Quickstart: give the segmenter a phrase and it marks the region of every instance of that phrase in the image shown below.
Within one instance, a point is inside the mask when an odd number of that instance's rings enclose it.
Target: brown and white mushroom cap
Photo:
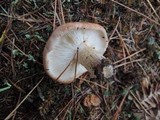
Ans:
[[[43,61],[45,70],[47,73],[52,79],[62,83],[69,83],[73,81],[75,76],[75,68],[77,68],[76,71],[76,78],[77,78],[90,69],[93,69],[90,67],[96,66],[97,63],[94,63],[95,59],[104,59],[103,55],[106,50],[108,46],[108,39],[107,34],[104,28],[98,24],[90,23],[72,22],[74,23],[67,23],[60,26],[55,30],[54,31],[47,42],[43,52]],[[92,61],[92,57],[94,58]],[[94,54],[93,56],[91,55]],[[77,60],[78,57],[78,62]]]

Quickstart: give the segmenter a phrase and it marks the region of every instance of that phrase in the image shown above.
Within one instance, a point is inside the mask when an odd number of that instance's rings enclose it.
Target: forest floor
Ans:
[[[0,119],[21,120],[105,120],[160,120],[160,0],[75,0],[74,2],[71,0],[0,0]],[[46,42],[53,31],[60,25],[69,22],[91,22],[99,24],[104,27],[110,40],[109,45],[104,55],[106,57],[111,61],[114,67],[114,74],[111,78],[103,80],[99,79],[92,80],[83,75],[72,83],[66,85],[53,81],[44,71],[42,60],[42,53]],[[101,101],[97,104],[94,100],[96,99]]]

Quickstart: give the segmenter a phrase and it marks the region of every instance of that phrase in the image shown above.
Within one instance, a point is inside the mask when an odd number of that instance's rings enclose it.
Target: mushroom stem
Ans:
[[[91,74],[91,77],[94,77],[94,69],[97,65],[101,64],[102,59],[105,59],[105,57],[97,51],[95,47],[92,47],[88,45],[85,43],[84,43],[80,45],[78,51],[78,62],[84,66]]]

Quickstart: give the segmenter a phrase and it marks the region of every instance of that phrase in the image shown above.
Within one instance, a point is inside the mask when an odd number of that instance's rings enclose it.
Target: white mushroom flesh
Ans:
[[[76,69],[76,78],[78,77],[88,70],[88,71],[92,73],[93,72],[92,68],[99,64],[102,58],[103,59],[104,58],[103,55],[108,45],[108,40],[106,35],[104,35],[104,33],[100,31],[81,28],[77,29],[75,29],[71,31],[68,32],[62,36],[58,37],[56,41],[54,38],[54,43],[50,43],[54,45],[52,45],[52,50],[49,50],[49,52],[46,57],[48,61],[47,61],[49,65],[47,69],[49,74],[52,74],[52,76],[56,76],[58,77],[65,69],[65,71],[60,77],[60,81],[62,81],[64,83],[65,80],[73,80],[75,76],[75,67]],[[77,50],[78,48],[78,63],[76,59],[76,58]],[[76,63],[77,63],[77,67],[76,67]],[[67,70],[66,68],[67,66]]]
[[[95,67],[99,64],[101,64],[101,60],[105,58],[103,55],[104,54],[99,53],[97,50],[96,51],[94,47],[87,45],[87,44],[85,41],[81,46],[80,44],[78,51],[79,51],[78,54],[78,63],[82,64],[90,73],[92,78],[93,76],[94,78],[94,67]]]

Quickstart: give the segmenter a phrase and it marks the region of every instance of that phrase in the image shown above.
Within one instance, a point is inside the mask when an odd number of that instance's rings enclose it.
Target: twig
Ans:
[[[1,53],[1,48],[3,44],[4,40],[5,39],[8,32],[12,24],[12,20],[10,19],[9,19],[5,29],[4,30],[1,36],[0,37],[0,51]]]
[[[123,44],[126,51],[128,55],[130,55],[129,51],[123,39],[121,34],[119,33],[117,29],[116,30],[116,31],[122,43]]]
[[[78,55],[79,49],[78,47],[77,49],[76,56],[76,60],[75,69],[74,80],[76,79],[77,70],[78,58],[79,53]]]
[[[71,64],[72,63],[72,59],[70,62],[64,69],[60,74],[55,80],[57,81],[63,74]]]
[[[59,75],[55,80],[58,80],[63,74],[71,64],[74,58],[73,56],[73,58],[69,63]],[[77,54],[77,52],[76,52],[74,56],[78,55]]]
[[[155,14],[160,21],[160,18],[156,11],[153,7],[150,1],[148,0],[147,1],[148,3]]]
[[[21,96],[21,93],[20,93],[18,98],[17,105],[19,104]],[[13,120],[14,120],[17,112],[15,111],[13,116],[12,119]]]
[[[118,20],[118,21],[112,33],[109,38],[110,41],[111,39],[115,33],[115,31],[116,31],[120,21],[120,16]]]
[[[15,79],[15,74],[16,76],[15,72],[14,61],[13,57],[13,53],[11,52],[11,57],[10,56],[11,60],[10,59],[11,63],[12,73],[12,76],[13,74],[12,79]],[[11,51],[13,51],[14,50],[15,40],[13,37],[13,41],[12,44],[13,42],[11,49]]]
[[[44,20],[41,20],[29,18],[21,18],[21,16],[16,17],[18,16],[7,15],[2,13],[0,13],[0,15],[13,19],[14,19],[25,22],[39,23],[44,23],[52,21],[48,19]]]
[[[129,55],[130,55],[129,51],[120,33],[118,32],[117,28],[116,31],[120,39],[121,42],[121,45],[124,45],[122,47],[124,58],[126,57],[126,53]],[[125,71],[126,71],[126,66],[125,66]],[[126,50],[126,53],[125,53]],[[131,60],[131,57],[130,60]],[[126,60],[125,60],[126,63]],[[133,66],[133,63],[132,66]],[[123,47],[124,46],[124,47]]]
[[[147,73],[140,63],[138,62],[136,62],[138,65],[142,70],[144,74],[148,77],[149,77]]]
[[[13,86],[19,91],[23,93],[26,93],[22,88],[12,82],[12,80],[8,80],[12,85]]]
[[[156,21],[152,19],[146,15],[144,15],[144,14],[137,11],[121,3],[114,0],[111,1],[119,5],[125,7],[123,8],[129,9],[129,10],[138,14],[146,18],[152,22],[160,26],[160,23],[159,23]]]
[[[13,115],[13,114],[22,104],[28,97],[36,88],[42,81],[44,78],[43,76],[41,79],[34,87],[24,98],[12,111],[5,119],[6,120],[10,119]]]
[[[30,76],[25,77],[17,80],[16,81],[14,84],[17,84],[22,81],[26,79],[32,78],[33,77],[39,74],[44,74],[46,72],[41,72],[43,73],[35,73]]]
[[[78,111],[80,106],[80,102],[79,102],[76,108],[73,116],[73,120],[76,120],[76,115]]]
[[[56,13],[57,5],[57,0],[55,0],[54,11],[54,16],[53,27],[53,31],[56,27],[55,26],[56,19],[56,17],[57,11]]]
[[[124,60],[130,58],[139,53],[144,51],[145,50],[147,49],[145,48],[144,48],[140,50],[124,58],[113,63],[114,64],[116,64],[123,61]]]
[[[56,27],[56,17],[60,25],[62,24],[61,21],[61,20],[58,15],[56,10],[57,8],[57,0],[55,0],[55,5],[51,4],[51,5],[54,10],[54,14],[53,27],[53,31]]]
[[[95,85],[107,90],[109,90],[107,88],[95,82],[84,79],[79,78],[79,79],[84,81],[87,82],[88,82]]]
[[[138,59],[136,60],[135,60],[128,62],[123,63],[119,65],[117,65],[113,68],[115,69],[125,65],[128,64],[136,62],[143,61],[145,59]]]
[[[66,23],[65,22],[63,10],[62,4],[62,0],[59,0],[59,3],[61,12],[62,20],[62,24]]]
[[[27,11],[28,12],[24,14],[17,17],[22,18],[27,17],[31,15],[35,14],[46,6],[46,4],[43,5],[37,9],[31,12]]]
[[[68,104],[64,106],[64,107],[58,114],[54,119],[55,120],[59,119],[58,118],[64,111],[72,102],[78,95],[79,94],[75,94],[75,96],[71,98],[71,100],[67,103]],[[86,90],[85,90],[81,92],[81,96],[84,96],[86,93],[87,91],[88,93],[88,89]],[[80,98],[79,97],[79,99],[80,99]],[[65,115],[64,116],[65,118]]]
[[[123,98],[118,108],[117,109],[117,110],[114,115],[113,120],[118,120],[118,117],[122,109],[122,107],[127,96],[129,92],[129,89],[128,91]]]
[[[136,97],[132,91],[130,91],[130,92],[133,97],[141,107],[148,115],[151,115],[145,108],[141,103],[137,97]]]
[[[75,55],[76,55],[76,62],[75,67],[74,80],[76,80],[77,71],[78,57],[79,53],[78,55],[79,51],[79,48],[77,46],[77,51]],[[74,88],[74,84],[72,82],[71,86],[72,92],[72,97],[74,98],[75,94]],[[72,105],[73,109],[76,110],[76,109],[75,106],[76,108],[75,103],[75,99],[74,99]],[[67,112],[66,111],[66,113],[67,113]]]
[[[19,48],[7,37],[7,41],[8,39],[12,45],[25,56],[27,57],[29,56],[25,53]]]

